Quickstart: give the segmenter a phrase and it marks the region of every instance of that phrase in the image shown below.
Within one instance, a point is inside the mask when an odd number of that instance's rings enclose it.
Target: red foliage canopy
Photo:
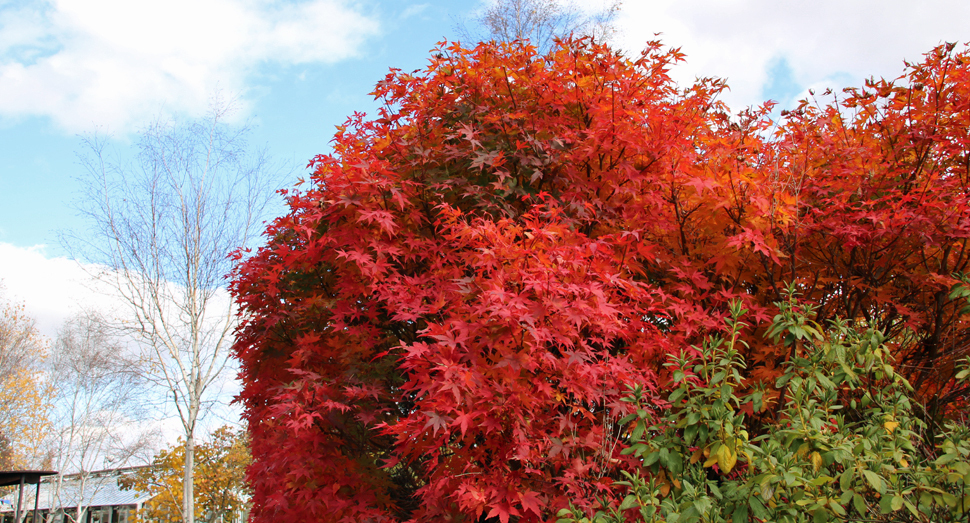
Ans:
[[[628,464],[618,451],[627,431],[614,422],[626,413],[618,399],[633,382],[657,391],[665,381],[657,363],[719,326],[727,300],[740,297],[758,321],[772,317],[785,281],[797,282],[804,298],[818,303],[821,319],[837,315],[877,322],[896,336],[898,349],[913,372],[963,353],[967,332],[959,301],[949,298],[954,275],[967,267],[970,89],[967,57],[942,47],[911,68],[904,87],[878,81],[829,106],[801,105],[772,135],[767,106],[733,116],[716,99],[724,84],[710,79],[680,90],[666,73],[681,56],[653,42],[633,61],[591,41],[578,39],[539,57],[529,45],[483,44],[471,50],[455,45],[438,49],[425,72],[391,72],[373,94],[385,104],[373,121],[356,113],[334,138],[334,152],[314,158],[311,188],[287,195],[291,211],[268,227],[269,244],[237,267],[232,289],[243,310],[236,351],[242,365],[243,401],[252,434],[254,520],[412,521],[545,521],[567,503],[591,503]],[[787,349],[764,343],[748,352],[751,379],[770,377],[787,356]],[[952,393],[946,373],[925,378],[925,388],[940,399]]]

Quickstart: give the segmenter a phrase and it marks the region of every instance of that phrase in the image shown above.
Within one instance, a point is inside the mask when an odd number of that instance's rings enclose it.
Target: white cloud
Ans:
[[[67,131],[85,131],[97,126],[124,131],[163,110],[198,114],[204,110],[209,96],[218,89],[244,93],[246,77],[263,62],[289,64],[332,63],[355,55],[365,38],[377,34],[378,24],[346,0],[309,0],[294,2],[267,0],[170,0],[166,2],[137,2],[129,0],[33,0],[17,5],[0,3],[0,114],[9,117],[46,114]]]
[[[47,257],[44,246],[24,248],[0,242],[0,299],[15,303],[23,303],[27,314],[36,320],[39,332],[53,342],[64,322],[83,309],[94,309],[116,319],[129,310],[107,284],[98,281],[90,275],[99,272],[96,265],[82,266],[76,261],[61,257]],[[205,419],[201,421],[200,434],[205,434],[224,424],[238,424],[241,417],[241,406],[228,404],[240,390],[240,384],[233,369],[235,364],[231,361],[226,370],[211,385],[205,399],[214,402],[205,413]],[[171,395],[155,390],[161,400],[153,403],[147,395],[145,401],[152,406],[154,420],[149,428],[160,431],[163,441],[170,442],[182,433],[177,414],[169,401]],[[216,295],[214,309],[227,307],[228,295],[221,292]]]
[[[773,60],[787,59],[796,82],[803,86],[824,85],[841,88],[848,79],[853,86],[872,76],[894,78],[903,72],[903,60],[918,61],[925,52],[943,41],[967,42],[970,38],[970,4],[962,0],[926,0],[918,2],[859,0],[819,0],[812,2],[765,0],[699,0],[695,1],[642,0],[624,2],[619,19],[621,35],[617,42],[627,50],[638,51],[659,32],[664,45],[683,48],[688,60],[673,71],[679,82],[691,81],[695,76],[715,76],[727,79],[731,90],[724,98],[733,108],[761,103],[763,89],[768,80],[768,70]]]
[[[64,321],[83,309],[92,308],[103,311],[114,310],[113,301],[108,295],[97,292],[97,285],[77,262],[64,258],[47,258],[43,246],[23,248],[0,242],[0,284],[3,288],[2,297],[7,300],[24,304],[27,314],[34,318],[41,333],[53,340]]]

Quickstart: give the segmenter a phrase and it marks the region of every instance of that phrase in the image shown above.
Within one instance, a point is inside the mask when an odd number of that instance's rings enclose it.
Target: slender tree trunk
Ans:
[[[227,366],[235,317],[233,304],[224,293],[226,278],[233,264],[228,255],[237,249],[244,249],[259,228],[265,205],[274,198],[278,174],[262,153],[249,154],[245,146],[245,130],[223,124],[230,110],[229,106],[216,99],[206,120],[184,124],[155,123],[142,133],[134,168],[111,163],[104,155],[104,142],[97,139],[87,141],[93,155],[81,159],[91,177],[81,212],[93,220],[99,232],[94,240],[77,239],[83,257],[108,269],[97,274],[129,304],[129,318],[117,323],[118,328],[144,343],[144,376],[163,390],[170,391],[183,428],[185,440],[182,511],[184,523],[194,523],[194,431],[197,420],[212,405],[203,402],[213,383],[218,380]]]
[[[194,434],[187,434],[186,438],[185,449],[183,487],[183,519],[185,523],[194,523]]]
[[[76,508],[76,515],[78,523],[84,523],[86,514],[86,508],[84,504],[83,494],[86,484],[86,477],[85,472],[82,468],[80,475],[80,486],[79,491],[78,504]]]

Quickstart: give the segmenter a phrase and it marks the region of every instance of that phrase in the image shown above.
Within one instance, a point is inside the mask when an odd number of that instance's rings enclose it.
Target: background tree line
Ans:
[[[111,324],[94,312],[82,312],[65,323],[53,341],[41,337],[23,308],[4,299],[0,316],[0,360],[4,366],[0,379],[0,400],[3,406],[3,419],[0,423],[0,469],[48,469],[60,472],[49,481],[54,503],[70,510],[65,515],[68,521],[85,521],[91,494],[95,494],[117,478],[92,473],[107,469],[141,467],[134,475],[124,476],[124,486],[147,495],[149,500],[143,512],[134,516],[146,521],[181,521],[184,439],[164,450],[154,405],[132,351],[111,334]],[[202,440],[200,451],[201,472],[193,477],[202,500],[194,508],[202,521],[230,520],[246,511],[247,487],[243,476],[249,459],[247,439],[241,429],[224,426]],[[61,495],[67,476],[71,474],[70,501]],[[88,493],[89,497],[73,498],[77,492]]]

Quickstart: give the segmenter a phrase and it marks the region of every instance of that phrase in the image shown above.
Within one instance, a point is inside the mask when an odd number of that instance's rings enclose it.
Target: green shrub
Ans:
[[[666,363],[674,380],[668,408],[652,413],[640,387],[632,388],[625,400],[635,405],[636,413],[621,421],[632,427],[624,453],[642,458],[642,469],[614,485],[628,492],[619,506],[606,506],[590,517],[573,507],[559,512],[559,523],[639,521],[681,523],[704,522],[740,522],[913,521],[938,523],[970,520],[970,462],[970,440],[966,424],[948,423],[929,434],[910,385],[895,369],[882,333],[862,325],[836,320],[826,330],[812,320],[813,307],[797,303],[791,291],[768,334],[792,349],[789,363],[775,385],[780,391],[780,404],[766,405],[764,389],[747,387],[742,377],[745,364],[741,355],[744,310],[734,302],[724,338],[712,338]]]

